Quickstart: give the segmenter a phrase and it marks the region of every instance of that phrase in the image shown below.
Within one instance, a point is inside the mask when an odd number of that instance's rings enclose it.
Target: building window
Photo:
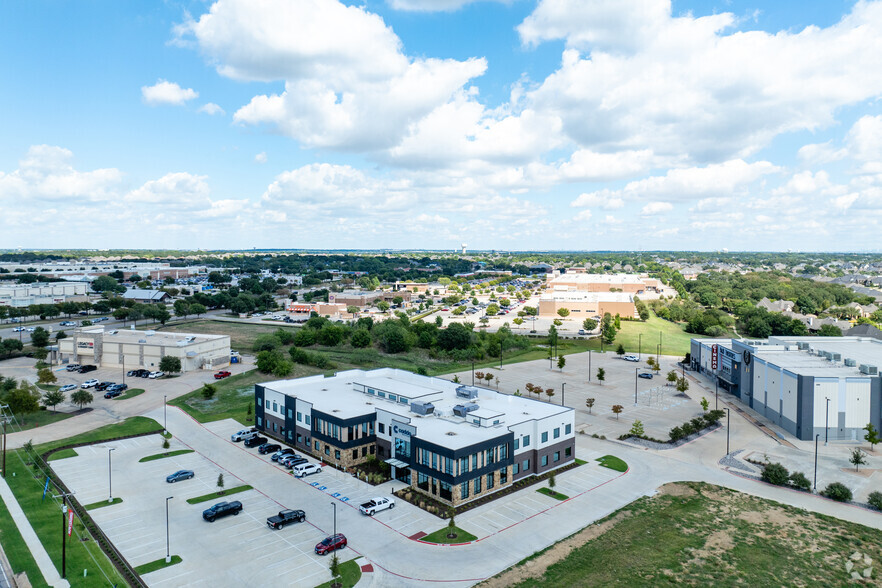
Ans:
[[[465,500],[468,496],[469,486],[468,482],[463,482],[460,484],[461,498],[461,499]]]
[[[378,425],[380,435],[381,434],[385,434],[385,427],[384,423],[379,423]]]
[[[277,428],[277,426],[275,422],[272,423],[272,428],[273,432],[276,432]]]
[[[572,448],[568,447],[566,449],[565,447],[564,453],[565,457],[570,457],[572,453]]]
[[[478,468],[478,457],[477,452],[476,454],[472,454],[472,468],[473,470]]]
[[[507,468],[502,468],[500,471],[500,484],[502,485],[507,483]]]
[[[519,449],[519,439],[514,439],[514,449],[515,451]]]
[[[335,450],[334,452],[334,456],[335,460],[340,460],[341,458],[341,454],[340,450]]]
[[[367,453],[367,446],[363,446],[361,449],[361,457],[366,457]]]
[[[557,439],[558,438],[560,437],[560,428],[555,428],[553,432],[553,438]]]
[[[528,459],[523,461],[522,467],[522,471],[525,472],[529,471],[530,467],[530,460]]]
[[[560,452],[558,451],[556,452],[554,452],[553,459],[554,462],[558,462],[560,459]]]
[[[420,472],[417,477],[417,487],[424,491],[428,491],[429,487],[429,478],[427,475]]]
[[[541,466],[544,467],[548,465],[548,457],[547,455],[543,455],[541,461]]]
[[[378,394],[379,397],[384,398],[386,397],[386,393],[382,391],[379,391]]]
[[[273,405],[273,409],[271,409],[275,412],[278,412],[278,406],[276,402],[274,400],[272,404]]]
[[[529,446],[530,444],[530,435],[525,435],[523,438],[523,447],[525,448]]]
[[[541,441],[542,443],[546,443],[548,440],[548,432],[543,432],[541,435]]]
[[[330,447],[327,445],[325,445],[324,451],[325,455],[330,455]]]
[[[439,480],[439,495],[441,499],[448,500],[452,500],[452,486],[445,482]]]
[[[373,395],[375,394],[375,390],[371,388],[368,388],[368,394]]]
[[[354,460],[358,458],[358,449],[354,449],[352,453],[352,459]]]
[[[478,477],[474,479],[473,488],[474,486],[474,494],[479,494],[481,491],[481,479],[482,478]]]
[[[268,411],[270,408],[270,402],[271,401],[267,400],[265,402],[265,407]]]
[[[459,473],[460,475],[468,472],[469,470],[468,462],[468,458],[466,457],[462,457],[459,461]]]
[[[320,445],[318,441],[315,441],[314,444],[314,448],[317,452],[320,448]]]
[[[297,443],[302,443],[302,435],[298,433],[296,436],[296,439]]]
[[[292,418],[292,413],[293,413],[292,409],[287,409],[287,418]]]
[[[305,415],[305,423],[307,426],[311,424],[311,416],[309,415]]]
[[[569,423],[565,427],[565,434],[569,435],[571,433],[572,427]]]
[[[486,475],[487,483],[487,488],[488,490],[493,488],[494,486],[494,474],[491,472]]]
[[[519,464],[516,462],[515,462],[512,467],[513,467],[513,475],[517,475],[519,473],[520,469],[520,464]]]
[[[393,402],[397,401],[397,396],[393,394],[389,394],[388,396],[389,400],[393,401]]]
[[[297,412],[296,415],[296,419],[298,422],[302,422],[302,414],[301,412]]]
[[[371,445],[369,451],[372,456],[375,452],[375,446],[373,445]]]
[[[262,417],[257,416],[257,423],[258,427],[261,427],[262,425]]]
[[[408,399],[403,397],[399,397],[399,403],[406,404],[408,403]]]

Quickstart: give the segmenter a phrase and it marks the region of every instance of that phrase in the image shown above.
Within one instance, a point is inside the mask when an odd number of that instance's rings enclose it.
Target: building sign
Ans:
[[[712,370],[718,370],[718,344],[713,344],[711,350],[711,366]]]
[[[91,349],[94,348],[94,342],[92,341],[78,341],[77,343],[77,347],[80,348],[87,348]]]
[[[415,433],[415,428],[411,426],[398,423],[393,421],[392,427],[392,431],[394,436],[399,436],[408,438],[412,437]]]

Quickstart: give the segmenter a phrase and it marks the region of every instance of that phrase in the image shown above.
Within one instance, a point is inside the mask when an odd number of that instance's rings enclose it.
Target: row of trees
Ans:
[[[19,381],[13,378],[6,378],[0,377],[0,404],[6,404],[21,424],[25,424],[30,415],[39,411],[42,406],[54,408],[65,401],[66,397],[65,393],[55,390],[42,391],[35,385],[30,383],[23,379]],[[78,389],[70,394],[70,401],[82,409],[93,401],[93,395],[88,390]],[[51,382],[54,376],[49,369],[40,369],[39,380]],[[46,378],[46,371],[51,378]]]

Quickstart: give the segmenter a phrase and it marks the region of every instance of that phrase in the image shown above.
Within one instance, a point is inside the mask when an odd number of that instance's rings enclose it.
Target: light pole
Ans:
[[[826,404],[825,427],[825,446],[827,446],[828,442],[829,417],[829,405],[830,399],[826,396]]]
[[[727,432],[727,447],[726,456],[728,456],[730,452],[729,447],[730,449],[730,409],[726,407],[723,407],[727,414],[727,426],[726,424]]]
[[[638,359],[642,359],[642,333],[638,333]]]
[[[108,503],[112,503],[113,500],[112,495],[112,462],[111,458],[112,452],[116,448],[108,448],[108,474],[109,490],[109,494]]]
[[[125,367],[125,356],[123,353],[122,364],[122,383],[125,384],[125,378],[126,374]]]
[[[333,535],[336,536],[336,503],[332,501],[333,513]]]
[[[815,492],[817,491],[817,475],[818,453],[818,448],[819,434],[816,434],[815,447],[814,471],[814,483],[813,487]]]
[[[718,377],[719,376],[715,375],[715,409],[718,409]]]
[[[61,497],[62,501],[62,562],[61,577],[66,579],[66,542],[68,522],[68,508],[66,502],[66,497],[74,494],[72,493],[62,493],[59,495],[52,496],[55,498]]]
[[[475,367],[475,363],[473,359],[472,364],[472,386],[474,386],[475,382],[474,383]]]
[[[591,380],[591,351],[589,348],[588,353],[588,381],[590,384]]]
[[[167,433],[167,395],[164,395],[164,403],[163,407],[164,417],[164,433]]]
[[[167,547],[166,564],[171,562],[170,552],[169,533],[169,500],[173,499],[173,496],[171,496],[166,498],[166,529]]]
[[[561,390],[562,402],[562,406],[566,405],[565,404],[565,387],[566,383],[565,382],[560,386],[562,386]]]
[[[635,387],[634,391],[635,397],[635,401],[634,403],[636,407],[638,402],[637,400],[638,392],[637,387],[638,389],[638,379],[639,367],[635,367]]]

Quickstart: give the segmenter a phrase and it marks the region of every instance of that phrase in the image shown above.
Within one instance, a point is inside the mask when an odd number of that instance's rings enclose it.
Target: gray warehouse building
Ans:
[[[812,440],[816,434],[832,439],[847,440],[862,440],[867,423],[882,429],[882,384],[878,368],[882,363],[882,340],[865,337],[794,337],[780,336],[762,340],[692,339],[690,362],[693,369],[711,378],[720,388],[734,395],[753,410],[802,440]]]

